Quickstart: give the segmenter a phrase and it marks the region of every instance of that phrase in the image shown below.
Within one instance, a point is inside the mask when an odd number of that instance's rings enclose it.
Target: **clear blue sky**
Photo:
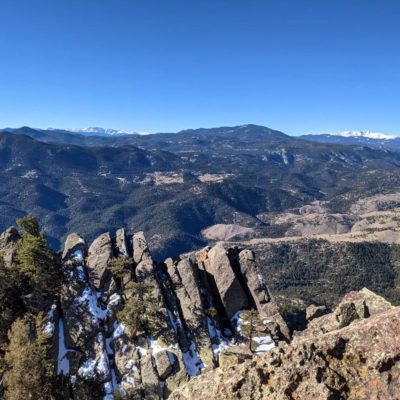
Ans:
[[[69,127],[98,126],[146,131],[174,131],[185,128],[206,127],[252,123],[265,125],[293,134],[351,129],[367,129],[400,135],[400,0],[157,0],[0,0],[0,126]]]

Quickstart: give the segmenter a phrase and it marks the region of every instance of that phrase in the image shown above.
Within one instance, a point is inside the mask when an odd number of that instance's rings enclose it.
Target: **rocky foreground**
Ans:
[[[243,399],[254,400],[269,399],[274,400],[289,399],[293,400],[316,399],[356,399],[361,400],[370,399],[391,400],[400,399],[400,308],[392,306],[382,298],[364,288],[359,292],[351,292],[346,296],[333,313],[311,320],[307,329],[295,336],[291,344],[280,346],[259,357],[234,366],[222,367],[196,378],[174,392],[171,398],[175,400],[204,399]],[[315,315],[316,309],[309,309],[311,319]]]
[[[159,399],[168,397],[170,393],[194,377],[222,365],[235,364],[253,356],[247,345],[247,340],[240,332],[240,313],[246,309],[257,309],[261,323],[253,340],[254,353],[258,355],[263,354],[282,340],[289,341],[289,332],[269,292],[251,251],[234,248],[226,249],[220,244],[179,260],[168,259],[163,263],[155,263],[150,254],[145,238],[140,231],[129,238],[121,228],[113,238],[108,232],[100,236],[88,247],[83,238],[74,233],[68,236],[62,254],[63,283],[60,296],[48,311],[47,322],[44,328],[53,347],[56,373],[69,382],[69,399],[83,399],[89,383],[101,391],[101,395],[93,394],[93,399],[103,398],[107,400],[113,399],[116,393],[128,399]],[[150,285],[160,317],[156,332],[135,331],[117,319],[117,314],[132,295],[130,282],[146,282]],[[18,232],[13,227],[0,236],[0,248],[7,262],[11,262],[19,237]],[[120,258],[129,259],[131,267],[118,277],[112,274],[110,267],[111,260]]]
[[[291,335],[268,289],[252,251],[218,244],[175,260],[170,258],[161,263],[153,262],[143,232],[128,237],[121,228],[113,238],[108,232],[100,236],[89,246],[75,233],[68,236],[62,255],[63,283],[60,296],[49,309],[44,330],[53,349],[55,373],[68,382],[66,398],[77,400],[87,398],[87,383],[93,385],[93,399],[159,399],[168,398],[176,400],[229,399],[383,399],[400,399],[400,310],[367,289],[349,293],[331,314],[323,307],[310,306],[307,310],[307,329]],[[146,282],[150,285],[160,317],[156,332],[135,331],[118,319],[117,315],[132,295],[130,282]],[[0,236],[0,249],[7,263],[11,263],[20,235],[15,229],[11,228]],[[250,352],[248,339],[242,332],[242,311],[255,308],[260,315]],[[131,259],[131,267],[121,275],[114,275],[111,266],[114,259]]]

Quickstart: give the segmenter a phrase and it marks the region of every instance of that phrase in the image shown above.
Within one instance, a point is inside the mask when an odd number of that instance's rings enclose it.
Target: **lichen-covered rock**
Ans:
[[[306,331],[296,332],[296,337],[303,336],[308,332],[313,332],[313,334],[317,336],[323,333],[326,333],[351,324],[356,320],[361,319],[392,309],[392,305],[380,296],[365,288],[359,291],[353,291],[344,296],[341,302],[338,304],[333,313],[327,314],[320,317],[312,319],[309,323]]]
[[[140,353],[135,343],[135,339],[126,328],[121,334],[116,337],[113,344],[114,346],[114,357],[116,374],[118,379],[121,383],[121,388],[130,396],[136,396],[141,382],[140,369]]]
[[[387,308],[367,318],[354,320],[350,325],[316,336],[310,331],[290,344],[276,348],[261,356],[240,365],[229,366],[208,372],[174,391],[170,398],[172,400],[204,400],[212,398],[217,399],[279,400],[286,399],[301,400],[311,398],[321,400],[344,399],[376,400],[399,399],[400,387],[400,308]]]
[[[191,335],[194,339],[203,357],[203,361],[208,365],[212,365],[213,361],[213,355],[211,346],[211,342],[208,331],[207,318],[205,314],[201,297],[201,286],[198,269],[197,265],[187,258],[178,262],[174,272],[169,271],[173,274],[173,279],[175,282],[175,292],[178,299],[181,311],[185,324]]]
[[[112,244],[111,238],[109,233],[104,233],[94,240],[90,247],[88,252],[87,267],[89,273],[89,277],[90,281],[96,289],[100,289],[103,285],[105,281],[107,273],[107,267],[109,262],[112,257],[113,253]]]
[[[311,305],[306,308],[306,320],[309,321],[314,320],[312,319],[318,318],[328,313],[328,310],[326,306],[321,306]]]
[[[157,400],[162,398],[162,389],[160,385],[157,373],[154,367],[151,354],[149,354],[144,357],[140,359],[140,365],[142,381],[143,388],[144,394],[145,399],[153,400]]]
[[[189,379],[185,366],[182,353],[178,346],[174,347],[168,347],[168,354],[172,362],[173,368],[167,377],[164,385],[163,392],[164,398],[167,398],[173,390],[187,382]]]
[[[157,352],[154,356],[156,368],[158,375],[161,380],[165,380],[170,373],[172,372],[173,368],[174,359],[173,354],[169,355],[167,350],[162,350],[164,351]]]
[[[0,256],[3,256],[6,265],[11,265],[17,249],[17,243],[20,238],[20,234],[18,233],[17,229],[13,227],[10,227],[0,235]]]

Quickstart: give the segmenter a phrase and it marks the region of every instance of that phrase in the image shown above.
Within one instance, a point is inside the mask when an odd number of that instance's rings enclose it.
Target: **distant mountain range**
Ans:
[[[373,139],[383,139],[390,140],[395,138],[395,136],[393,135],[389,135],[381,133],[369,131],[342,131],[344,132],[336,133],[326,133],[326,134],[331,136],[352,137],[364,138]]]
[[[162,135],[163,139],[167,139],[171,135],[179,137],[183,135],[186,138],[195,135],[207,135],[220,134],[222,131],[228,133],[233,130],[243,135],[250,131],[253,136],[257,130],[257,134],[264,134],[272,131],[271,129],[250,124],[233,127],[226,127],[206,129],[205,128],[184,130],[176,133],[163,133],[151,134],[147,132],[137,132],[125,130],[107,129],[99,127],[77,128],[68,129],[68,130],[54,128],[40,129],[36,129],[28,127],[0,129],[0,132],[11,132],[15,134],[24,134],[30,136],[35,139],[48,143],[71,144],[90,146],[106,145],[115,146],[130,144],[147,146],[150,143],[160,142],[159,138],[154,138],[155,135]],[[297,137],[304,140],[315,142],[345,144],[366,146],[375,148],[400,149],[400,137],[369,131],[344,131],[339,133],[306,134]],[[143,140],[142,136],[154,136]]]
[[[300,136],[302,139],[315,142],[334,143],[358,145],[373,147],[377,148],[400,149],[400,137],[388,135],[386,134],[368,131],[345,131],[340,133],[311,134],[304,135]]]
[[[67,130],[74,133],[78,133],[85,136],[110,136],[131,135],[138,135],[139,133],[133,131],[121,130],[112,129],[108,128],[94,127],[90,127],[86,128],[75,128],[69,129]],[[55,129],[49,128],[47,129],[49,130],[53,130]]]
[[[207,244],[202,231],[217,224],[238,225],[241,231],[252,232],[253,237],[278,236],[282,234],[260,216],[289,211],[317,200],[326,202],[326,207],[332,212],[346,212],[356,199],[376,194],[400,191],[400,152],[363,145],[350,146],[334,143],[319,143],[288,136],[279,131],[256,125],[241,126],[186,130],[176,133],[164,133],[148,135],[131,135],[89,136],[61,130],[40,130],[27,127],[0,133],[0,230],[4,230],[23,214],[32,213],[40,218],[52,244],[56,248],[69,232],[77,231],[91,239],[105,230],[123,226],[129,231],[144,230],[156,257],[176,254]]]

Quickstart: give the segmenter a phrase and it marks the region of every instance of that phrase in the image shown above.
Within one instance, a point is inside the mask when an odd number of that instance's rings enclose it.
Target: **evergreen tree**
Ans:
[[[118,257],[116,258],[112,258],[109,263],[108,266],[112,274],[118,278],[123,290],[124,282],[132,280],[133,270],[133,263],[131,258],[127,257]]]
[[[139,332],[145,332],[148,334],[152,334],[158,330],[161,327],[163,316],[160,311],[157,298],[153,294],[153,285],[148,282],[142,281],[140,282],[130,282],[129,287],[132,292],[132,294],[126,302],[123,309],[117,314],[118,319],[132,329],[135,335]]]
[[[20,287],[18,277],[14,268],[7,268],[1,255],[0,256],[0,352],[4,349],[7,342],[7,333],[14,320],[24,312],[24,306],[20,296]]]
[[[218,314],[218,312],[216,308],[214,307],[209,307],[209,308],[205,310],[205,314],[212,319],[214,319]]]
[[[19,240],[16,255],[16,268],[20,274],[23,285],[23,293],[29,300],[29,304],[33,312],[39,311],[50,304],[60,284],[61,275],[59,265],[60,261],[52,251],[48,248],[44,233],[40,231],[37,219],[29,215],[16,221],[23,232],[21,239]]]
[[[9,345],[5,355],[5,361],[7,369],[4,375],[5,391],[5,400],[22,400],[33,399],[50,400],[54,399],[53,392],[53,385],[54,379],[53,375],[54,365],[48,354],[47,338],[43,332],[44,317],[41,313],[35,317],[29,315],[21,319],[17,319],[13,324],[9,333]]]
[[[33,236],[40,236],[41,233],[38,220],[34,217],[31,215],[27,215],[27,216],[20,218],[16,219],[17,224],[24,232],[29,234]]]
[[[249,348],[252,353],[253,351],[252,344],[252,340],[256,332],[257,327],[260,323],[259,313],[255,310],[249,310],[242,313],[241,312],[240,318],[242,319],[243,323],[241,330],[241,333],[248,338],[249,342]]]

